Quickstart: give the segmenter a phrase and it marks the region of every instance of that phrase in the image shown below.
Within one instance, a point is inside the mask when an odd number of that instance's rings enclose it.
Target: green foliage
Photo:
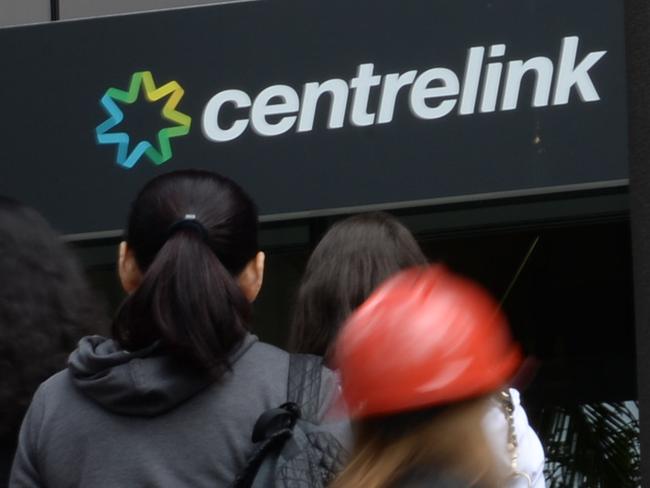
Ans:
[[[545,447],[547,461],[545,472],[548,488],[613,488],[640,487],[640,453],[638,407],[637,402],[614,402],[610,403],[575,404],[551,407],[543,410],[540,436]]]

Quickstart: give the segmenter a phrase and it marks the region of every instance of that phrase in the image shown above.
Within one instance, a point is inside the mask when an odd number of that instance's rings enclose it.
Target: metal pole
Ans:
[[[59,0],[50,0],[50,4],[51,18],[52,21],[56,21],[60,20],[60,9]]]

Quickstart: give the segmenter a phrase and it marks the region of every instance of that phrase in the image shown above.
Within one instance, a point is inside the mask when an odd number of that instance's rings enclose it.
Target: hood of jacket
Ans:
[[[68,371],[75,386],[85,395],[111,412],[123,415],[149,417],[159,415],[168,411],[194,396],[211,384],[213,380],[196,369],[183,364],[172,356],[164,352],[158,343],[137,351],[125,351],[115,340],[99,336],[90,336],[82,339],[78,347],[71,355],[68,362]],[[229,359],[232,366],[258,339],[253,335],[248,334]]]

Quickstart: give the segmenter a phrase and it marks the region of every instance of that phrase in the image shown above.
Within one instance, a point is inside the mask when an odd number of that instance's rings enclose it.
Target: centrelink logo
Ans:
[[[188,135],[192,119],[188,115],[178,112],[176,108],[184,93],[183,89],[175,80],[156,88],[152,74],[148,71],[141,71],[133,74],[127,91],[116,88],[109,88],[101,99],[101,105],[110,117],[95,129],[98,144],[117,144],[117,164],[125,168],[131,168],[139,161],[142,156],[147,156],[155,165],[160,165],[172,158],[172,152],[170,142],[170,138]],[[156,145],[148,141],[139,141],[130,152],[130,136],[124,132],[109,132],[122,122],[125,116],[115,101],[133,105],[141,92],[149,102],[155,102],[168,97],[160,115],[174,125],[161,129],[157,135]]]
[[[567,105],[574,91],[583,103],[600,101],[600,96],[590,76],[590,71],[608,51],[593,51],[578,59],[579,36],[563,38],[557,62],[543,56],[503,61],[508,47],[504,44],[497,44],[486,47],[478,46],[469,48],[462,79],[454,70],[441,67],[376,75],[374,63],[359,64],[352,79],[333,78],[322,82],[313,81],[304,83],[300,91],[285,84],[276,84],[263,89],[254,97],[239,89],[229,89],[218,92],[206,102],[201,119],[203,136],[212,142],[223,143],[237,139],[250,128],[257,136],[274,137],[293,131],[300,133],[313,131],[317,109],[323,110],[329,106],[326,129],[341,129],[347,124],[360,127],[392,123],[397,103],[407,103],[413,117],[425,121],[439,119],[455,112],[460,116],[517,110],[520,104],[520,91],[524,80],[534,81],[530,106],[536,108]],[[97,128],[98,142],[118,144],[118,164],[131,168],[144,153],[157,165],[170,158],[169,137],[188,134],[190,118],[173,110],[183,91],[176,82],[171,82],[156,90],[149,72],[135,73],[128,93],[111,88],[101,101],[111,117]],[[178,126],[160,131],[159,136],[160,153],[143,141],[128,153],[128,134],[106,132],[121,121],[121,113],[112,99],[131,103],[137,95],[139,83],[143,83],[149,100],[154,100],[174,91],[162,114],[170,121],[179,122]],[[224,123],[219,116],[225,105],[235,109],[235,116]],[[369,107],[371,99],[379,101],[376,107]],[[370,97],[377,89],[379,97]],[[150,94],[146,83],[153,89]]]

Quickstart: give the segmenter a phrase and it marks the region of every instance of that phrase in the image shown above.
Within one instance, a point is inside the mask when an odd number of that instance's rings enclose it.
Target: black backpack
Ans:
[[[316,356],[301,354],[290,354],[287,402],[279,407],[264,412],[255,424],[252,435],[256,447],[245,468],[233,483],[232,488],[325,488],[343,467],[347,454],[344,448],[334,435],[317,425],[320,402],[320,394],[322,371],[322,359]]]

